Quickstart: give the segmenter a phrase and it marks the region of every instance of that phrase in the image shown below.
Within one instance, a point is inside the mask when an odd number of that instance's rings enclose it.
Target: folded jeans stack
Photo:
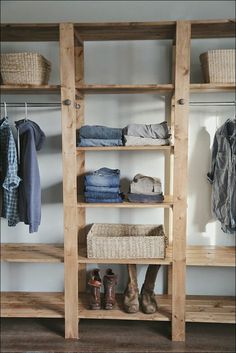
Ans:
[[[120,169],[111,169],[104,167],[92,172],[86,174],[84,180],[85,190],[84,194],[85,198],[85,202],[92,203],[118,203],[122,202],[122,198],[120,192]]]
[[[130,184],[130,191],[128,194],[128,199],[130,202],[151,203],[159,203],[163,202],[164,198],[162,191],[162,187],[160,179],[158,178],[147,176],[141,174],[137,174],[133,179],[133,180]]]
[[[123,130],[124,139],[124,143],[126,146],[137,145],[170,145],[170,135],[167,123],[165,120],[164,122],[157,124],[151,124],[147,125],[143,124],[130,124],[126,126]]]
[[[122,129],[118,128],[112,128],[99,125],[83,125],[77,132],[77,145],[81,147],[85,147],[106,146],[119,146],[123,145],[122,138]]]

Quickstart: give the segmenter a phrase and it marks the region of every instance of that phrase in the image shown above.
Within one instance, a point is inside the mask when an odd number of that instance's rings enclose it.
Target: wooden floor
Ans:
[[[1,352],[39,352],[43,353],[48,352],[68,352],[91,353],[127,353],[182,352],[194,353],[207,352],[221,353],[226,352],[235,352],[235,327],[230,324],[209,324],[187,323],[187,338],[186,343],[173,343],[170,339],[170,323],[166,322],[121,321],[105,320],[81,320],[80,325],[80,340],[64,340],[64,321],[61,319],[22,319],[4,318],[1,323]]]

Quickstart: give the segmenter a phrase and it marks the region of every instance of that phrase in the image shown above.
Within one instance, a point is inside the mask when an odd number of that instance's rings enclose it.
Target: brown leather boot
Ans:
[[[117,283],[117,276],[113,273],[112,269],[107,269],[106,272],[105,276],[103,277],[104,291],[104,307],[106,310],[110,310],[114,308],[113,307],[116,301],[115,298],[115,286]]]
[[[90,308],[93,310],[97,310],[101,309],[101,303],[100,290],[102,283],[101,284],[101,279],[99,273],[100,270],[99,269],[95,269],[90,272],[90,278],[88,282],[88,283],[90,287]]]
[[[128,313],[135,313],[139,311],[139,293],[137,281],[137,274],[136,265],[134,264],[129,264],[128,266],[127,264],[128,276],[128,282],[127,287],[124,293],[124,310]]]
[[[141,295],[140,302],[143,312],[147,314],[151,314],[156,312],[157,310],[157,302],[156,302],[154,290],[156,278],[159,270],[160,269],[160,265],[149,265],[147,269],[144,283],[141,290]]]

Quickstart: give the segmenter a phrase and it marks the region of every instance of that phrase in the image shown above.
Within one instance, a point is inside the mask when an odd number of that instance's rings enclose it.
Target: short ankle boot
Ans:
[[[112,310],[116,301],[115,298],[115,287],[117,283],[117,277],[113,272],[111,269],[107,269],[106,272],[105,276],[103,277],[104,291],[104,308],[107,310]]]
[[[137,274],[136,265],[134,264],[129,264],[128,266],[127,264],[128,276],[128,282],[127,287],[124,293],[124,310],[128,313],[135,313],[139,311],[139,294],[137,280]]]
[[[149,265],[147,270],[146,273],[145,280],[141,290],[140,302],[142,309],[143,312],[147,314],[152,314],[156,312],[157,310],[157,302],[156,302],[154,290],[156,278],[160,267],[160,265]]]
[[[102,283],[101,284],[101,279],[99,273],[100,270],[99,269],[95,269],[90,272],[90,278],[88,282],[88,284],[90,287],[90,308],[93,310],[97,310],[101,309],[101,302],[100,291]]]

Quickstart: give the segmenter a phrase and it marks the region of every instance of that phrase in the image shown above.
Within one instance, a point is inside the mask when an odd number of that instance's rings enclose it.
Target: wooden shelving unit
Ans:
[[[0,86],[2,94],[61,94],[63,157],[64,238],[64,244],[1,244],[1,261],[12,263],[64,263],[65,272],[64,293],[3,292],[1,302],[1,316],[6,317],[38,317],[65,318],[65,338],[79,338],[78,324],[80,319],[110,319],[170,321],[172,326],[172,340],[183,341],[185,337],[185,322],[235,323],[235,304],[233,298],[209,296],[185,296],[185,278],[186,266],[216,266],[235,267],[235,247],[211,246],[186,246],[187,193],[188,127],[188,101],[191,93],[226,92],[234,92],[236,84],[217,84],[189,83],[190,63],[190,39],[235,37],[235,20],[202,20],[200,21],[174,21],[135,23],[131,22],[121,23],[74,23],[32,24],[1,24],[1,41],[6,42],[23,41],[28,42],[49,41],[58,41],[60,45],[60,85],[33,86]],[[168,123],[172,126],[174,133],[174,146],[145,146],[93,147],[76,147],[76,130],[84,124],[84,97],[89,94],[165,94],[171,98],[171,113]],[[165,153],[166,198],[162,204],[138,204],[126,202],[119,204],[87,204],[77,195],[82,194],[83,188],[81,182],[77,187],[77,178],[81,179],[85,172],[85,152],[122,151],[130,152],[135,151]],[[91,207],[104,208],[164,208],[164,223],[170,240],[165,259],[87,259],[85,236],[86,209]],[[173,44],[173,82],[165,84],[125,85],[113,85],[85,84],[84,79],[84,41],[131,40],[161,40],[170,39]],[[157,314],[149,315],[139,313],[132,315],[125,313],[122,306],[122,296],[118,296],[117,307],[112,311],[101,310],[93,311],[88,309],[88,298],[86,294],[86,267],[88,263],[104,264],[108,263],[121,264],[135,263],[140,264],[160,264],[168,266],[168,282],[171,286],[166,295],[157,296],[159,307]],[[183,99],[187,104],[179,105],[179,99]],[[71,105],[64,105],[64,101],[70,99]],[[80,108],[75,110],[75,103],[79,104]],[[171,189],[172,175],[174,181]]]

